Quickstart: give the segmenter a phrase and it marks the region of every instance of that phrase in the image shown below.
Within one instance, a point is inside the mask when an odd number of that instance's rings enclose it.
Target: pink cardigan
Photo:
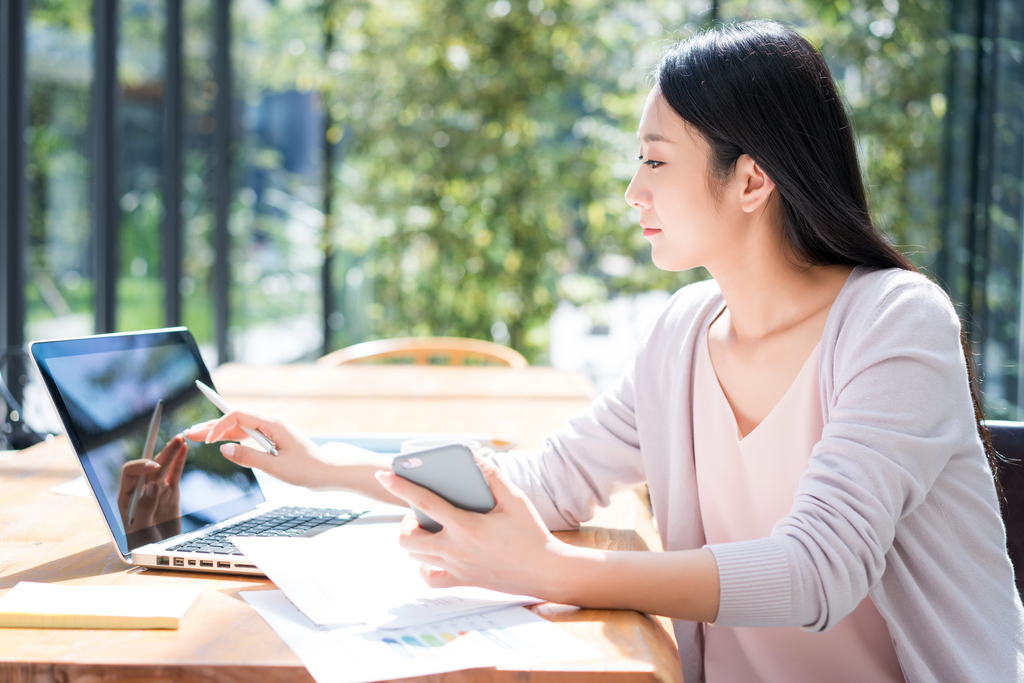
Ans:
[[[887,623],[906,681],[1024,681],[1024,609],[1015,588],[993,482],[976,429],[959,335],[960,323],[947,295],[923,276],[905,271],[856,268],[833,304],[821,341],[819,371],[824,429],[804,472],[791,509],[767,538],[712,546],[721,576],[721,606],[716,624],[736,626],[799,626],[814,631],[828,630],[869,594]],[[594,505],[607,505],[612,492],[647,482],[657,524],[666,550],[701,548],[705,542],[696,491],[692,439],[692,375],[697,341],[725,304],[717,285],[710,280],[680,289],[642,339],[633,362],[614,388],[548,438],[541,450],[496,455],[500,467],[528,494],[551,529],[570,529],[591,518]],[[698,623],[674,621],[686,681],[700,681],[701,643]]]

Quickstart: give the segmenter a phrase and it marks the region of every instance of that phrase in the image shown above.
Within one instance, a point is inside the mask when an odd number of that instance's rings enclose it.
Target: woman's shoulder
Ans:
[[[913,319],[927,319],[944,323],[955,323],[959,328],[959,319],[950,297],[944,290],[922,273],[898,268],[878,269],[860,266],[854,269],[834,305],[835,318],[855,319],[862,324],[867,324],[882,317],[896,315]]]
[[[858,267],[853,272],[834,304],[823,334],[825,357],[833,353],[837,361],[872,358],[876,353],[900,353],[912,348],[921,351],[928,349],[932,353],[960,355],[960,319],[948,294],[923,274],[901,269],[873,269]]]
[[[665,313],[685,315],[688,310],[696,310],[709,302],[721,297],[721,292],[718,283],[711,278],[686,285],[675,292],[670,298],[666,305]]]
[[[708,315],[722,305],[723,301],[719,285],[713,280],[709,279],[684,286],[673,294],[659,313],[640,336],[637,350],[639,355],[661,355],[665,353],[673,354],[686,345],[686,340],[698,333],[705,322],[710,322]]]

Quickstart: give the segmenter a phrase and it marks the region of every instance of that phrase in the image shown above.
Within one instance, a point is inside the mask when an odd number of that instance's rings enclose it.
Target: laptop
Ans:
[[[195,380],[214,386],[192,335],[184,327],[150,331],[31,343],[31,354],[122,561],[137,566],[171,570],[263,575],[228,539],[233,536],[313,536],[358,519],[366,511],[268,504],[253,471],[230,462],[219,453],[219,445],[187,441],[187,455],[168,450],[158,487],[144,504],[130,505],[137,478],[124,473],[125,464],[141,458],[151,430],[156,434],[153,457],[157,457],[171,438],[191,426],[222,415],[197,389]]]

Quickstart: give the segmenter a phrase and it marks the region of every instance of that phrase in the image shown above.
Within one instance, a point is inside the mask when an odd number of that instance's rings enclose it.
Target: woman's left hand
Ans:
[[[547,529],[536,510],[524,493],[508,480],[494,463],[477,457],[496,502],[495,508],[485,514],[461,510],[430,491],[390,472],[377,471],[377,478],[385,488],[442,525],[442,531],[433,534],[421,528],[413,515],[404,519],[399,543],[416,560],[422,563],[421,575],[431,587],[474,586],[557,601],[563,592],[564,573],[558,570],[571,547],[559,541]]]

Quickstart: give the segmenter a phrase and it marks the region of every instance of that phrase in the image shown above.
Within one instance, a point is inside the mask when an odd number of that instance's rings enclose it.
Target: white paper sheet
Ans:
[[[431,589],[419,577],[419,564],[397,545],[400,525],[392,523],[359,526],[347,525],[312,538],[279,537],[275,538],[244,537],[232,539],[236,546],[274,582],[303,613],[319,626],[366,624],[380,628],[399,628],[511,605],[533,604],[540,601],[526,596],[517,596],[476,588]]]
[[[248,591],[240,594],[267,622],[301,660],[317,683],[356,683],[412,677],[478,667],[521,668],[545,662],[576,661],[604,657],[601,651],[522,607],[514,607],[439,622],[428,626],[397,630],[376,630],[364,627],[319,629],[290,602],[281,591]]]

